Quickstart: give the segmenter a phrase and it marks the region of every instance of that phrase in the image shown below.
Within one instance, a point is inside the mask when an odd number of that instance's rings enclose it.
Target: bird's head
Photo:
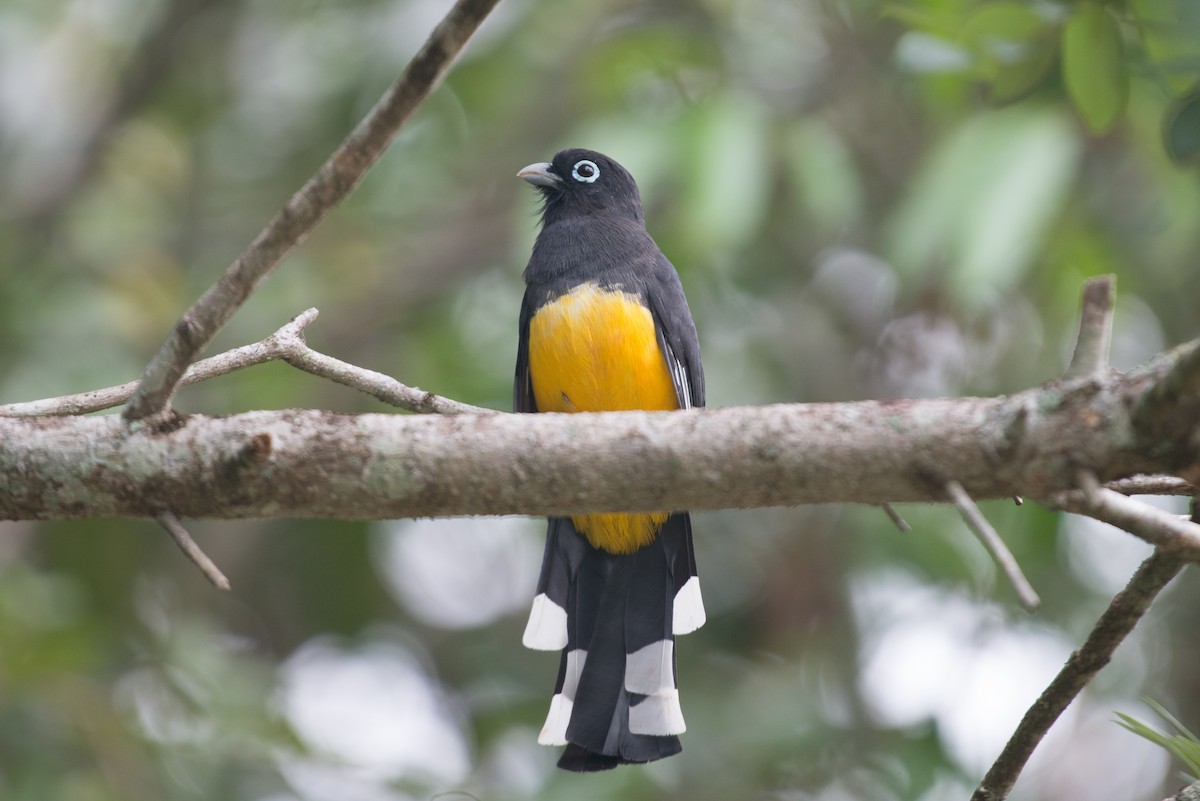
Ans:
[[[571,217],[608,214],[630,218],[642,223],[643,215],[638,189],[633,177],[618,163],[605,155],[586,149],[573,148],[560,151],[551,161],[531,164],[519,171],[517,175],[536,187],[544,197],[543,222],[547,224]]]

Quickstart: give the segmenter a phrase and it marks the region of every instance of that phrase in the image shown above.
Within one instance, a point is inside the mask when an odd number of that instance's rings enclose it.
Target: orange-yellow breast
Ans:
[[[660,351],[653,316],[634,294],[602,289],[592,282],[580,286],[539,308],[531,319],[529,334],[529,366],[534,396],[539,412],[564,412],[636,410],[670,410],[678,408],[677,397],[665,359]],[[631,553],[652,542],[668,515],[663,512],[647,514],[596,514],[572,517],[574,524],[593,546],[613,553]]]

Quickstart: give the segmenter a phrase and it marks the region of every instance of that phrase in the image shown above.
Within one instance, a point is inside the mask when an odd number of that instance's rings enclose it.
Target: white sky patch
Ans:
[[[489,624],[499,618],[519,611],[527,612],[533,600],[544,544],[534,532],[544,532],[545,522],[516,517],[389,521],[380,525],[374,544],[375,562],[389,591],[412,615],[428,625],[449,629],[477,628]]]
[[[1060,668],[1074,646],[1054,631],[1008,622],[998,608],[920,584],[916,579],[898,572],[878,574],[859,582],[854,593],[856,609],[866,635],[864,653],[866,661],[860,676],[862,694],[875,716],[884,724],[897,727],[914,726],[928,720],[935,721],[948,753],[967,773],[982,775],[1001,749],[1025,711]]]
[[[1060,520],[1062,536],[1060,540],[1072,572],[1085,584],[1100,595],[1113,595],[1124,587],[1140,563],[1151,555],[1152,546],[1133,535],[1102,522],[1076,515],[1062,514]],[[1136,500],[1176,514],[1187,514],[1188,499],[1180,497],[1137,496]]]
[[[396,801],[407,797],[388,789],[388,784],[400,780],[444,785],[462,781],[471,768],[467,743],[452,707],[415,657],[401,645],[376,643],[356,650],[344,649],[328,639],[314,639],[304,645],[282,665],[279,704],[296,732],[317,757],[305,758],[280,757],[279,767],[298,793],[312,801],[335,799],[342,801]]]

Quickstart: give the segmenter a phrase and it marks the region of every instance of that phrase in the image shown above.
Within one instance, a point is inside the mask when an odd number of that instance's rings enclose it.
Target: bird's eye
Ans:
[[[573,165],[572,176],[576,181],[587,183],[594,183],[599,177],[600,171],[597,165],[591,160],[580,160]]]

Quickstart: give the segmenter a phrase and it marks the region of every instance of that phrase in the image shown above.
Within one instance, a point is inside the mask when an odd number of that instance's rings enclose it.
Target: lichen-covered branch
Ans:
[[[33,519],[154,515],[166,508],[183,517],[330,517],[351,519],[464,514],[564,514],[588,511],[739,508],[807,503],[945,501],[945,489],[931,475],[952,476],[973,498],[1049,497],[1076,490],[1076,473],[1084,468],[1103,481],[1139,474],[1177,473],[1194,467],[1200,456],[1145,437],[1130,420],[1140,393],[1155,385],[1143,375],[1132,381],[1116,375],[1053,383],[1014,396],[750,407],[653,413],[641,412],[565,415],[341,415],[312,409],[246,413],[224,418],[193,416],[131,431],[116,417],[0,419],[0,519]],[[1200,557],[1200,548],[1184,536],[1172,547],[1187,559]]]

